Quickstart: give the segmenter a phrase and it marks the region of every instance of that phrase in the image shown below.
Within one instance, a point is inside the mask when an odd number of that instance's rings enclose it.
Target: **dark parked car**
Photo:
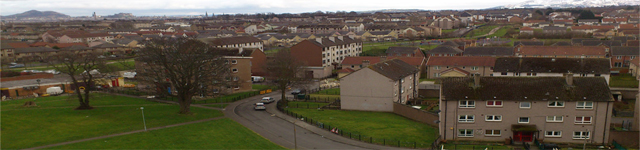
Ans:
[[[292,95],[296,95],[304,93],[306,91],[303,89],[296,89],[291,92]]]

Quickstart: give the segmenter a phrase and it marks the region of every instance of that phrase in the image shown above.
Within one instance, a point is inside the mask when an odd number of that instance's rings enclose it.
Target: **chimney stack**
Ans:
[[[478,74],[474,74],[473,78],[474,80],[474,87],[480,87],[480,75]]]
[[[362,68],[368,67],[370,65],[370,61],[368,60],[363,60],[362,63]]]
[[[318,43],[322,44],[322,38],[317,38],[315,39]]]
[[[566,78],[567,85],[572,86],[573,86],[573,76],[574,78],[573,73],[568,73],[566,74],[565,75],[565,80]]]
[[[335,37],[331,36],[332,37],[328,37],[329,40],[333,42],[335,42]]]

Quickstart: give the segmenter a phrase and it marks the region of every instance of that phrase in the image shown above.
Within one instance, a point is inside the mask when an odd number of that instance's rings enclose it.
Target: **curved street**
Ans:
[[[226,107],[224,111],[225,115],[230,118],[275,143],[289,149],[376,149],[402,149],[397,147],[390,147],[366,143],[355,140],[348,139],[300,121],[296,122],[294,118],[282,113],[276,109],[276,102],[270,104],[266,104],[268,110],[264,111],[255,111],[252,105],[260,101],[261,97],[269,96],[277,100],[281,97],[279,91],[271,93],[247,98],[233,103]],[[294,138],[294,123],[295,121],[296,134],[296,138]]]

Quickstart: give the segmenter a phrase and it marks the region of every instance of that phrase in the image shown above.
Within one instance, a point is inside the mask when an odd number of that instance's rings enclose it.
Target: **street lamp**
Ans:
[[[143,123],[145,131],[147,131],[146,123],[144,115],[144,109],[143,111],[144,107],[140,107],[141,111],[142,111]]]

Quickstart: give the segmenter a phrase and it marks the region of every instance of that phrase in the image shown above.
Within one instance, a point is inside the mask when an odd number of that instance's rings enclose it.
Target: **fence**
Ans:
[[[333,126],[329,124],[325,124],[316,120],[301,115],[284,109],[280,100],[277,103],[277,109],[282,112],[297,119],[318,127],[332,132],[343,137],[360,141],[368,143],[377,144],[387,146],[403,147],[414,148],[430,148],[432,147],[431,143],[420,142],[414,141],[405,141],[390,139],[380,138],[376,138],[359,133],[346,131],[336,126]]]
[[[437,114],[418,109],[405,105],[397,103],[393,103],[393,113],[406,117],[412,120],[428,124],[429,125],[434,126],[438,126],[437,120],[438,122],[439,117]]]
[[[336,89],[341,87],[339,86],[334,86],[332,87],[321,87],[313,89],[307,90],[305,93],[306,95],[311,94],[317,93],[318,91],[318,94],[335,95],[339,95],[340,93],[339,91],[335,92],[327,93],[331,91],[327,91],[321,92],[321,91],[329,89]]]
[[[322,107],[327,105],[330,103],[320,104],[312,104],[308,103],[304,104],[296,103],[289,102],[288,104],[288,108],[298,108],[315,109],[322,108]]]

